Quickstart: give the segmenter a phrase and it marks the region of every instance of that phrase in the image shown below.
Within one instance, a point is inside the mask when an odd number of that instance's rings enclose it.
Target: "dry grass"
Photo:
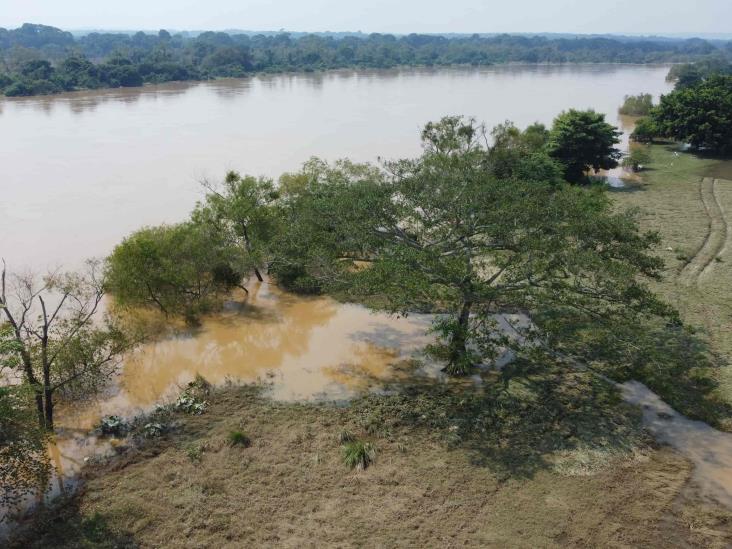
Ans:
[[[260,397],[254,388],[227,388],[211,396],[211,406],[203,416],[179,415],[181,429],[89,470],[82,494],[59,511],[40,516],[23,547],[452,547],[678,547],[685,546],[724,547],[732,542],[732,512],[702,503],[684,489],[690,474],[690,464],[669,449],[652,447],[622,426],[623,439],[634,441],[630,450],[614,444],[573,444],[560,442],[583,437],[581,426],[567,427],[574,435],[561,434],[567,426],[558,422],[545,410],[524,410],[522,421],[533,424],[526,434],[544,432],[559,452],[541,451],[546,460],[508,476],[493,460],[480,460],[480,452],[505,458],[503,445],[519,441],[487,434],[482,448],[465,428],[451,429],[465,419],[478,422],[468,409],[463,418],[454,416],[462,401],[449,399],[446,392],[417,397],[410,408],[410,396],[368,397],[348,407],[276,404]],[[338,432],[363,433],[372,416],[391,418],[378,433],[379,459],[364,471],[354,472],[343,464]],[[599,401],[613,424],[635,425],[625,406],[610,407],[601,394]],[[252,447],[231,447],[227,433],[243,427],[252,435]],[[598,436],[612,439],[601,425]],[[448,438],[457,431],[463,442]],[[186,454],[196,447],[196,461]]]

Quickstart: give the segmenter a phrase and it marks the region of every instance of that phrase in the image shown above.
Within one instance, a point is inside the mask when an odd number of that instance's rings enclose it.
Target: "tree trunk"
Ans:
[[[35,398],[37,410],[39,424],[41,428],[45,428],[45,416],[43,394],[39,389],[34,388],[35,394]]]
[[[52,432],[54,427],[54,414],[53,393],[51,389],[47,388],[44,392],[45,418],[45,429],[50,432]]]
[[[465,300],[459,315],[457,325],[450,338],[449,346],[448,365],[442,370],[451,375],[458,376],[467,375],[470,371],[472,367],[467,349],[467,338],[469,327],[469,322],[470,314],[473,303],[469,300]]]
[[[245,242],[246,249],[251,257],[252,249],[252,245],[248,233],[246,226],[244,225],[242,228],[242,232]],[[258,268],[255,265],[254,272],[256,277],[259,282],[263,282],[263,278]]]

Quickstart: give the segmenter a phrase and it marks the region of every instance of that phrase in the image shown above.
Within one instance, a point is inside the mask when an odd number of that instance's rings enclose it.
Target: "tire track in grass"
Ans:
[[[689,286],[698,283],[702,273],[708,272],[715,261],[723,251],[729,238],[729,225],[727,221],[716,190],[719,180],[710,178],[703,178],[701,185],[701,199],[709,219],[708,232],[702,245],[694,256],[681,271],[679,279],[682,283]]]

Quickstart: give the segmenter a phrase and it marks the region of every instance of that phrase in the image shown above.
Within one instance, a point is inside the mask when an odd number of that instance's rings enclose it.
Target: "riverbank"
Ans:
[[[689,483],[692,466],[672,449],[658,446],[642,432],[638,410],[622,403],[616,390],[581,373],[535,377],[511,383],[504,394],[471,389],[463,384],[404,386],[398,393],[359,398],[347,405],[278,403],[265,397],[261,386],[224,387],[211,393],[203,415],[174,414],[169,421],[177,427],[136,447],[121,446],[115,458],[87,466],[79,495],[55,510],[40,515],[27,527],[33,539],[17,540],[15,547],[165,547],[316,546],[462,546],[565,547],[569,546],[724,547],[732,543],[732,512],[702,498]],[[377,446],[375,462],[363,472],[354,472],[343,464],[339,436],[345,430]],[[250,448],[228,443],[231,431],[242,431],[252,440]]]
[[[687,349],[681,349],[679,365],[670,365],[665,372],[648,370],[642,380],[677,410],[727,431],[732,430],[732,418],[729,413],[732,400],[732,298],[729,289],[732,273],[732,234],[729,228],[732,221],[732,181],[716,178],[729,170],[729,162],[679,152],[675,144],[658,144],[647,147],[652,161],[640,174],[640,181],[629,181],[624,188],[614,189],[612,196],[620,207],[637,208],[642,229],[659,232],[661,239],[659,253],[666,265],[664,277],[653,284],[653,289],[679,310],[682,320],[697,331]]]

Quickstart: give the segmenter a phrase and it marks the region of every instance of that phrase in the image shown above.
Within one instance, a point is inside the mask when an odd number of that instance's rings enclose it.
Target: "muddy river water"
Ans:
[[[90,256],[105,256],[122,237],[140,226],[182,220],[201,196],[200,180],[220,178],[228,169],[273,177],[296,168],[311,156],[368,161],[419,154],[418,132],[422,124],[448,114],[470,114],[490,127],[509,119],[521,127],[537,121],[548,124],[563,108],[593,108],[608,115],[608,120],[627,129],[631,124],[616,115],[624,95],[645,92],[658,96],[672,87],[665,80],[667,66],[576,65],[427,70],[343,71],[324,74],[271,76],[200,83],[172,84],[135,89],[82,92],[42,98],[0,99],[0,253],[12,269],[74,267]],[[144,347],[129,357],[104,397],[93,403],[59,410],[60,435],[51,453],[64,475],[72,475],[89,455],[109,449],[109,444],[88,436],[88,430],[107,414],[135,415],[172,396],[198,373],[211,382],[267,380],[274,398],[289,400],[320,398],[343,399],[396,375],[393,363],[418,355],[429,339],[429,316],[394,318],[323,298],[304,298],[287,295],[266,283],[254,286],[246,304],[204,321],[200,328]],[[691,437],[682,417],[659,424],[650,414],[648,424],[671,443],[679,437],[714,445],[706,454],[723,453],[717,460],[728,476],[713,491],[732,500],[732,446],[729,435],[709,434]],[[627,398],[662,406],[637,388]],[[695,459],[701,474],[721,475]],[[680,441],[676,447],[695,460]]]

